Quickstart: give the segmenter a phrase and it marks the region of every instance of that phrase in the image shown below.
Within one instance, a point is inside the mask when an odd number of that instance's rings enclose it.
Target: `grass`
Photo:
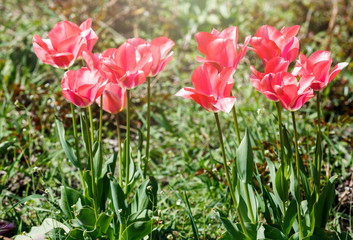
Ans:
[[[159,184],[158,227],[162,239],[171,234],[177,239],[190,239],[193,235],[189,209],[177,195],[186,193],[193,218],[202,239],[215,239],[225,232],[213,209],[219,209],[225,212],[232,208],[230,197],[227,191],[225,176],[221,167],[222,158],[213,116],[192,102],[173,96],[180,88],[191,85],[190,77],[197,64],[195,60],[197,46],[193,36],[197,31],[209,31],[214,27],[221,29],[234,24],[239,25],[240,43],[247,34],[254,34],[256,29],[263,24],[283,25],[304,24],[306,19],[296,18],[298,9],[308,10],[313,4],[302,6],[291,3],[288,13],[276,14],[286,4],[281,2],[272,6],[264,1],[245,10],[236,3],[218,1],[219,9],[209,1],[195,1],[195,6],[188,1],[181,1],[175,8],[161,0],[161,13],[156,16],[154,3],[147,1],[145,6],[119,1],[128,6],[126,15],[114,17],[116,22],[127,22],[121,31],[114,23],[108,28],[99,22],[111,23],[112,10],[104,8],[110,3],[102,0],[102,6],[88,6],[86,10],[75,11],[75,1],[70,1],[73,6],[48,5],[43,2],[17,0],[13,3],[5,2],[0,4],[3,25],[0,29],[0,45],[3,49],[0,56],[0,192],[0,219],[15,223],[16,228],[5,236],[12,236],[39,224],[48,216],[61,220],[56,201],[59,194],[59,187],[64,184],[77,188],[79,177],[73,166],[66,160],[53,126],[55,113],[62,120],[67,128],[71,122],[69,105],[63,98],[60,91],[60,82],[63,71],[43,65],[35,56],[31,47],[31,40],[34,34],[44,35],[57,22],[68,16],[79,24],[85,16],[95,17],[97,24],[95,28],[103,41],[96,46],[96,51],[115,46],[135,34],[150,39],[164,34],[173,38],[177,44],[174,50],[174,59],[160,75],[152,81],[151,168]],[[341,197],[351,190],[353,156],[352,126],[353,118],[352,106],[353,100],[353,78],[351,64],[324,92],[323,114],[325,122],[323,129],[325,142],[324,149],[324,180],[333,175],[339,176],[340,182],[336,189],[335,207],[328,228],[337,231],[352,231],[351,211],[352,199]],[[265,159],[272,159],[276,165],[279,142],[275,112],[275,106],[254,90],[248,78],[250,64],[257,64],[253,53],[248,53],[236,71],[234,94],[237,98],[237,106],[242,137],[246,128],[250,128],[255,152],[255,161],[261,175],[267,180],[269,174]],[[309,152],[303,157],[306,163],[315,156],[310,146],[314,146],[316,118],[314,101],[310,101],[297,115],[300,152]],[[142,86],[132,93],[132,148],[136,147],[139,128],[145,135],[146,99],[146,87]],[[301,31],[304,52],[312,52],[324,45],[325,24],[313,19],[310,28]],[[331,47],[337,61],[350,61],[352,47],[343,48],[340,44],[350,35],[340,17],[337,21],[341,35],[335,35]],[[220,114],[228,159],[234,159],[237,144],[231,114]],[[111,154],[117,145],[115,118],[104,112],[104,149]],[[284,111],[284,121],[292,134],[290,114]],[[319,11],[330,14],[330,7],[321,4]],[[99,113],[97,105],[92,110],[96,120]],[[264,12],[257,12],[255,7],[264,7]],[[121,117],[123,126],[126,118],[123,111]],[[68,129],[68,140],[74,134]],[[150,18],[141,13],[148,11]],[[117,33],[124,37],[116,40]],[[329,20],[318,17],[324,22]]]

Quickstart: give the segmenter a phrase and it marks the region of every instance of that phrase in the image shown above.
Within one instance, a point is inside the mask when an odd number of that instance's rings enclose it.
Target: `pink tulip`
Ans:
[[[152,65],[150,73],[150,76],[154,76],[164,69],[165,65],[171,60],[173,56],[173,52],[172,52],[168,54],[168,53],[172,48],[175,45],[173,41],[165,37],[160,37],[153,39],[150,43],[150,49],[152,53]]]
[[[64,76],[61,83],[62,91],[63,94],[66,99],[71,102],[75,105],[81,107],[88,107],[103,93],[105,86],[107,82],[101,73],[96,69],[91,69],[84,67],[76,71],[72,70],[67,71]]]
[[[33,49],[38,58],[42,60],[46,64],[52,65],[53,67],[62,68],[67,68],[71,66],[75,61],[79,57],[80,57],[83,51],[91,51],[96,42],[98,38],[94,31],[91,28],[91,19],[87,19],[86,21],[82,23],[79,27],[75,24],[69,21],[65,21],[57,23],[48,34],[49,39],[42,39],[39,35],[34,35],[33,40]]]
[[[101,58],[100,68],[112,83],[118,84],[122,87],[129,89],[135,88],[146,81],[146,77],[149,75],[152,64],[152,54],[150,50],[147,42],[142,39],[134,38],[135,39],[130,39],[119,47],[118,49],[108,49],[102,53]]]
[[[294,75],[305,76],[315,76],[310,87],[315,91],[319,91],[325,88],[328,84],[342,69],[349,64],[345,62],[339,63],[335,66],[331,72],[330,71],[331,63],[332,65],[331,53],[327,51],[317,51],[312,54],[309,58],[302,54],[299,56],[299,60],[297,60],[296,68],[292,71]]]
[[[250,67],[251,71],[253,74],[250,75],[250,80],[253,82],[259,81],[264,78],[264,76],[270,73],[277,74],[275,73],[282,72],[286,72],[288,68],[289,64],[289,61],[284,60],[284,58],[280,57],[275,57],[268,62],[265,67],[265,73],[258,72],[255,68],[256,67],[252,66]]]
[[[220,72],[224,68],[232,67],[235,71],[240,60],[244,57],[246,52],[247,46],[252,36],[248,36],[239,52],[238,52],[237,48],[238,34],[238,27],[230,27],[221,32],[220,32],[215,29],[213,29],[211,33],[205,32],[200,32],[195,35],[196,40],[198,43],[198,50],[205,55],[205,59],[197,56],[197,61],[204,63],[208,63],[214,65]]]
[[[262,60],[265,66],[271,59],[279,56],[283,58],[287,61],[291,62],[297,57],[299,50],[299,40],[295,36],[299,30],[300,26],[297,25],[287,28],[284,27],[279,31],[269,25],[265,25],[260,27],[253,38],[250,41],[250,45],[254,48],[249,48],[257,53],[258,57]]]
[[[231,110],[236,100],[235,97],[230,97],[231,90],[234,83],[232,76],[234,71],[232,67],[228,68],[224,68],[220,73],[213,65],[208,64],[204,64],[198,67],[197,67],[192,76],[192,82],[195,88],[186,87],[177,92],[174,96],[179,96],[187,99],[191,99],[200,105],[206,110],[212,112],[216,112],[221,111],[229,113]]]
[[[103,110],[104,110],[112,114],[116,114],[122,111],[126,106],[126,90],[125,88],[121,88],[118,84],[108,83],[105,87],[103,94]],[[101,97],[98,97],[96,101],[97,104],[101,107],[100,105]]]
[[[313,90],[309,88],[314,77],[308,76],[304,76],[300,78],[299,83],[296,77],[291,74],[287,72],[279,72],[275,74],[271,73],[266,75],[261,79],[254,78],[252,81],[253,86],[260,92],[265,95],[268,99],[275,102],[279,101],[284,109],[291,111],[295,111],[302,107],[309,99],[313,97]]]

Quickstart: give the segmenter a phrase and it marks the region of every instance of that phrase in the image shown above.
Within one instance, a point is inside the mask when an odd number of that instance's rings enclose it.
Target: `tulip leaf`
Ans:
[[[292,164],[289,166],[291,167],[290,184],[290,189],[293,197],[300,205],[300,194],[299,185],[299,181],[297,177],[296,172]]]
[[[94,159],[93,157],[95,172],[95,176],[97,179],[101,177],[103,164],[103,158],[102,147],[102,143],[100,142],[95,142],[93,146],[93,153]]]
[[[70,219],[74,218],[73,217],[72,210],[72,206],[76,204],[81,197],[81,201],[85,203],[85,199],[82,194],[75,190],[71,188],[65,186],[61,186],[61,197],[59,203],[59,205],[64,214]]]
[[[126,227],[122,234],[122,239],[129,239],[140,240],[142,239],[153,231],[154,227],[154,221],[152,218],[151,220],[145,221],[138,221],[131,224]]]
[[[264,229],[264,232],[263,232],[265,239],[280,240],[287,240],[288,238],[278,229],[269,225],[265,224],[263,225]]]
[[[244,137],[236,153],[236,166],[239,178],[243,181],[242,182],[249,184],[250,182],[251,184],[252,176],[254,169],[253,155],[250,138],[248,129],[247,129]]]
[[[284,202],[288,200],[288,190],[289,188],[287,179],[282,174],[282,168],[284,167],[282,163],[276,174],[275,183],[275,188],[281,200]]]
[[[89,140],[88,135],[86,130],[87,128],[87,124],[88,124],[85,117],[84,112],[82,112],[80,116],[80,122],[82,135],[83,141],[83,143],[85,147],[87,154],[89,154],[89,142],[88,142]],[[88,164],[87,166],[89,170],[90,165]]]
[[[93,208],[87,207],[83,207],[76,215],[76,217],[79,222],[82,226],[88,230],[93,230],[96,222],[95,213]]]
[[[79,162],[74,154],[73,150],[65,138],[65,132],[63,124],[56,115],[55,120],[55,121],[60,142],[66,155],[73,165],[79,169],[82,169],[80,162]]]
[[[284,125],[283,127],[283,141],[285,154],[284,154],[286,158],[286,165],[289,165],[293,163],[293,153],[291,145],[291,141],[289,140],[288,131]]]
[[[337,177],[335,176],[330,178],[328,182],[327,182],[320,195],[317,203],[315,207],[314,208],[316,221],[315,222],[315,226],[318,228],[325,228],[326,224],[328,220],[330,211],[335,197],[335,187],[334,183]]]
[[[144,210],[144,209],[148,209],[152,210],[153,205],[155,205],[157,200],[157,197],[158,185],[155,179],[151,178],[152,179],[146,179],[139,187],[130,205],[130,209],[131,213],[133,213]]]
[[[125,225],[127,216],[129,216],[129,211],[126,199],[125,200],[125,195],[119,184],[114,180],[111,180],[110,182],[111,194],[113,205],[114,210],[116,214],[118,217],[120,223],[124,225]]]
[[[226,215],[219,210],[217,210],[217,215],[220,220],[225,228],[226,228],[227,232],[231,237],[231,239],[247,240],[246,236],[240,231],[239,230],[236,226],[236,225],[231,222],[226,216]]]
[[[286,215],[284,217],[282,228],[286,236],[288,236],[292,228],[294,222],[297,216],[297,204],[296,200],[293,199],[290,203],[286,211]]]

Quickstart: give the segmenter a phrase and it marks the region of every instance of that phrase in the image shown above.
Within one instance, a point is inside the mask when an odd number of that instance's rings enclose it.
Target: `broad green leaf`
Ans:
[[[251,183],[253,171],[254,171],[253,153],[252,150],[250,138],[248,130],[247,129],[244,137],[236,153],[236,167],[238,174],[239,178],[244,182],[248,184]]]
[[[79,169],[82,169],[80,162],[79,162],[74,154],[73,150],[65,138],[65,131],[62,123],[56,115],[55,120],[55,121],[60,142],[66,155],[73,165]]]
[[[107,232],[109,227],[112,220],[114,216],[112,213],[112,215],[108,215],[104,212],[100,214],[96,223],[96,226],[100,228],[101,232],[103,232],[105,235]]]
[[[263,233],[265,238],[263,239],[280,240],[287,240],[288,238],[278,229],[269,225],[265,224],[262,226],[264,227],[264,231]],[[261,237],[260,239],[262,239]]]
[[[58,222],[58,221],[51,218],[46,218],[39,227],[32,227],[30,232],[27,234],[21,235],[17,235],[15,238],[15,240],[26,240],[41,239],[45,239],[46,234],[56,228],[58,228],[63,229],[67,234],[70,230],[67,226],[62,223]]]
[[[286,236],[288,236],[292,228],[294,222],[297,216],[297,204],[296,200],[293,199],[290,203],[288,207],[287,206],[286,214],[284,218],[283,225],[282,223],[282,228]]]
[[[88,207],[84,207],[76,214],[76,218],[78,219],[82,226],[89,230],[93,230],[96,222],[95,213],[93,208]]]
[[[80,122],[82,135],[83,139],[83,143],[85,147],[87,154],[89,154],[88,139],[87,130],[86,132],[87,126],[87,122],[83,111],[80,116]],[[89,170],[89,163],[87,166]]]
[[[290,181],[290,189],[293,197],[297,202],[299,201],[300,203],[300,194],[299,185],[299,181],[297,177],[296,172],[293,166],[293,164],[290,165],[291,170]]]
[[[138,221],[131,224],[126,227],[122,234],[122,239],[129,240],[140,240],[142,239],[153,231],[154,227],[154,219],[147,221]]]
[[[232,237],[231,239],[247,240],[246,236],[240,231],[237,228],[225,215],[225,214],[218,210],[217,211],[217,215],[225,228],[226,228],[228,234]]]
[[[93,196],[92,189],[92,181],[91,174],[90,170],[84,170],[83,175],[84,183],[82,183],[86,185],[86,192],[84,193],[86,197],[91,197]]]
[[[156,181],[152,176],[150,179],[146,179],[138,188],[134,197],[130,205],[131,214],[132,213],[143,210],[144,209],[148,209],[152,210],[152,206],[156,205],[157,199],[157,197],[158,185]]]
[[[80,197],[81,199],[81,201],[85,203],[85,199],[83,195],[77,191],[71,188],[65,186],[61,186],[61,197],[59,203],[59,205],[64,214],[70,219],[71,219],[74,217],[72,211],[72,206],[76,204],[78,201]]]
[[[100,178],[102,173],[103,161],[102,143],[99,142],[95,142],[94,145],[93,149],[94,149],[93,153],[94,157],[93,159],[95,171],[95,175],[96,179]]]
[[[152,211],[148,209],[144,209],[144,210],[130,214],[128,218],[127,225],[129,225],[135,222],[142,221],[148,221],[152,219]]]
[[[118,217],[120,223],[124,225],[127,217],[130,214],[129,211],[126,199],[125,200],[125,195],[119,184],[114,180],[110,181],[110,184],[112,199],[114,210]]]
[[[287,201],[289,196],[288,191],[289,188],[287,179],[282,174],[283,163],[279,168],[276,173],[275,184],[275,188],[282,201],[285,202]]]
[[[330,178],[328,182],[327,182],[320,195],[317,203],[314,207],[315,215],[315,226],[318,228],[322,228],[324,229],[328,220],[330,213],[331,208],[334,201],[335,195],[335,187],[334,183],[337,178],[336,176]]]
[[[68,238],[67,236],[66,240],[84,240],[83,233],[84,232],[80,229],[76,229],[78,228],[71,230],[69,233]]]
[[[286,165],[291,165],[293,162],[293,153],[291,145],[291,141],[289,139],[288,132],[285,126],[283,126],[283,139],[285,154],[286,160]]]

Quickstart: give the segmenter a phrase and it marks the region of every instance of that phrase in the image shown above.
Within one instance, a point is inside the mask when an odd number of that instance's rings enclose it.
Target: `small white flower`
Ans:
[[[124,210],[121,209],[119,209],[118,212],[120,213]]]
[[[181,204],[181,200],[177,200],[176,204],[179,206]]]
[[[150,191],[152,190],[152,186],[147,186],[147,190]]]
[[[257,114],[259,115],[263,113],[265,109],[264,108],[260,108],[258,109],[257,110]]]
[[[49,193],[49,189],[45,189],[45,193],[49,194],[47,193]]]
[[[167,237],[168,240],[172,240],[173,238],[172,234],[169,234]]]

